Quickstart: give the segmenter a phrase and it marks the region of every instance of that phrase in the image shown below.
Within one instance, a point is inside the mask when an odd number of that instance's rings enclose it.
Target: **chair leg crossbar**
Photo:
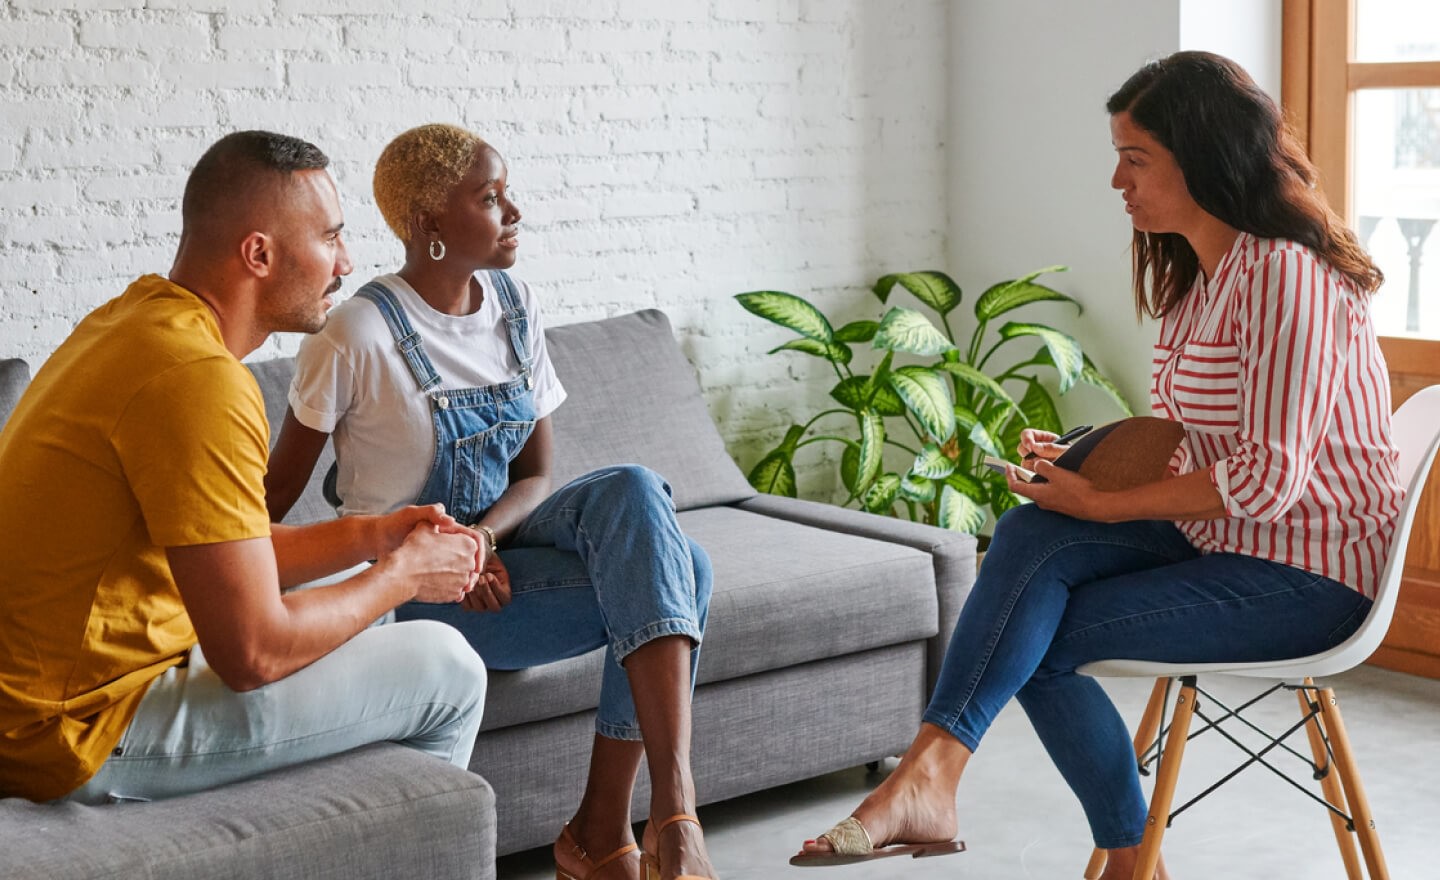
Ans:
[[[1148,776],[1155,766],[1155,788],[1134,879],[1149,880],[1155,876],[1164,829],[1179,815],[1251,766],[1263,766],[1327,809],[1349,880],[1363,880],[1354,840],[1358,838],[1370,880],[1387,880],[1388,873],[1365,795],[1358,776],[1333,691],[1318,687],[1308,678],[1302,685],[1279,683],[1233,709],[1197,685],[1195,676],[1157,680],[1134,742],[1140,774]],[[1179,807],[1171,809],[1185,744],[1198,736],[1213,730],[1248,756],[1242,763]],[[1300,720],[1276,736],[1243,717],[1243,712],[1280,690],[1296,692],[1301,711]],[[1320,796],[1269,759],[1277,749],[1286,752],[1309,768],[1311,779],[1320,783]],[[1244,743],[1222,725],[1234,721],[1265,738],[1266,743],[1258,749]],[[1106,861],[1105,851],[1096,849],[1084,876],[1093,880],[1101,875]],[[1306,756],[1285,742],[1303,729],[1309,739],[1310,755]],[[1176,680],[1181,685],[1169,722],[1165,724],[1164,709]],[[1202,706],[1214,705],[1221,711],[1212,718]],[[1197,729],[1190,729],[1195,718],[1202,722]]]

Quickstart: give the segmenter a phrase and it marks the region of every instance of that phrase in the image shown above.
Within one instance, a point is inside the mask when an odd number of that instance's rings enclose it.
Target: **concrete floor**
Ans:
[[[888,859],[856,866],[801,872],[785,863],[801,843],[847,815],[881,777],[857,768],[701,808],[713,860],[725,880],[856,878],[1081,878],[1091,845],[1080,809],[1042,751],[1023,713],[1012,704],[998,719],[966,774],[958,796],[961,837],[969,845],[966,853],[928,860]],[[1440,876],[1440,682],[1364,667],[1333,679],[1382,840],[1391,876],[1399,880]],[[1177,819],[1166,836],[1165,857],[1175,880],[1221,877],[1248,880],[1345,878],[1345,874],[1324,809],[1263,768],[1253,767]],[[1193,742],[1186,753],[1177,804],[1229,770],[1239,751],[1211,735]],[[549,880],[555,873],[545,849],[501,858],[497,866],[500,880]],[[1151,685],[1145,681],[1111,680],[1105,683],[1128,720],[1137,721]],[[1287,693],[1270,698],[1259,717],[1288,727],[1299,716],[1294,696]],[[1243,699],[1253,684],[1219,677],[1201,683],[1223,701]],[[890,772],[896,763],[890,759],[879,772]]]

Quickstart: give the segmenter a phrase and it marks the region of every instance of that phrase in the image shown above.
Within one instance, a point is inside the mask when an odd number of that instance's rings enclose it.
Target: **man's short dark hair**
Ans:
[[[296,171],[328,168],[329,159],[317,146],[301,139],[267,131],[253,130],[231,133],[210,146],[197,162],[187,181],[182,202],[182,219],[185,227],[190,228],[201,222],[207,213],[215,211],[222,201],[232,201],[270,182],[282,182]]]

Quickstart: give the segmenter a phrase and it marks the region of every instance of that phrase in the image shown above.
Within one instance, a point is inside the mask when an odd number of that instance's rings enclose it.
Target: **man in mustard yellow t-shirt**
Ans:
[[[259,389],[240,360],[276,331],[316,331],[351,264],[341,237],[342,217],[325,155],[305,141],[264,132],[240,132],[220,140],[200,159],[186,186],[180,247],[168,277],[148,275],[86,317],[39,371],[0,434],[0,795],[95,802],[171,797],[382,740],[401,741],[466,767],[480,719],[485,669],[461,636],[442,624],[366,625],[405,600],[456,602],[475,584],[476,537],[434,507],[412,507],[384,517],[349,517],[304,528],[270,524],[263,491],[269,433]],[[335,574],[372,558],[377,564],[333,585],[284,594],[282,588]]]

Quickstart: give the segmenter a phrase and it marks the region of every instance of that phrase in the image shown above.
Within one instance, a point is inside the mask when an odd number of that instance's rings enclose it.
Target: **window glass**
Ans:
[[[1386,275],[1386,283],[1374,303],[1377,331],[1383,335],[1440,338],[1440,124],[1440,88],[1426,89],[1356,91],[1354,142],[1354,213],[1358,236]]]
[[[1355,24],[1356,32],[1356,60],[1364,62],[1440,61],[1440,3],[1435,0],[1356,0]]]

